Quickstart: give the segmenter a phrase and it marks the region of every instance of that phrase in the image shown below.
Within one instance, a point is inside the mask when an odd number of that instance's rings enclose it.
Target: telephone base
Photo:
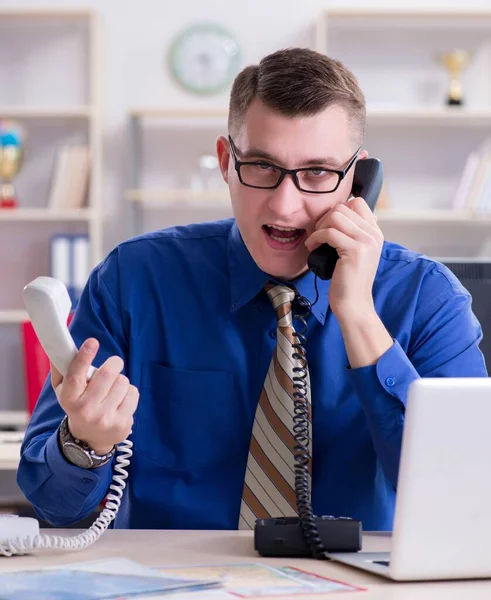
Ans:
[[[6,515],[0,515],[0,546],[3,546],[10,541],[21,539],[33,539],[39,535],[39,523],[36,519],[28,517],[20,517],[16,515],[4,514]]]
[[[298,516],[262,519],[256,520],[254,532],[254,548],[261,556],[270,557],[312,557],[311,552],[305,540]],[[327,552],[356,552],[362,549],[362,522],[343,517],[320,516],[314,518],[322,542]]]

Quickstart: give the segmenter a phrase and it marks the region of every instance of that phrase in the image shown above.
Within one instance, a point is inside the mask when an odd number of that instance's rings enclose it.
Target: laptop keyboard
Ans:
[[[373,561],[374,564],[379,564],[384,566],[388,566],[390,565],[390,561],[386,560],[381,560],[379,561]]]

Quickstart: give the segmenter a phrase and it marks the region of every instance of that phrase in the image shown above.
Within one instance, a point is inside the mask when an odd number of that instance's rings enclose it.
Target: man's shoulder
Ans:
[[[172,245],[194,240],[198,242],[203,240],[212,239],[227,239],[234,222],[234,218],[227,218],[222,220],[192,223],[172,226],[167,228],[149,232],[130,238],[122,242],[118,246],[119,249],[127,249],[134,247],[138,249],[153,246],[160,243],[164,245]]]
[[[174,270],[179,268],[185,262],[190,262],[203,266],[211,262],[218,264],[221,260],[226,261],[228,240],[234,219],[224,219],[224,220],[178,225],[159,230],[148,232],[132,237],[117,244],[95,270],[105,275],[123,270],[129,272],[134,276],[139,271],[142,275],[146,268],[156,272],[157,267]]]
[[[396,276],[404,279],[409,286],[414,285],[418,287],[424,282],[426,286],[437,286],[440,291],[444,290],[467,295],[468,293],[454,273],[441,261],[391,241],[385,241],[382,250],[378,273],[381,278]]]

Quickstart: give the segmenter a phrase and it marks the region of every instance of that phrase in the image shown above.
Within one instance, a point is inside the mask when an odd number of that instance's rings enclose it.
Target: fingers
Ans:
[[[326,243],[339,251],[340,249],[349,250],[355,247],[358,243],[357,241],[343,232],[331,226],[330,228],[317,231],[312,234],[305,243],[309,251],[312,251],[322,244]]]
[[[333,219],[335,219],[337,214],[341,214],[345,215],[361,229],[369,232],[378,227],[376,224],[376,218],[366,203],[362,198],[356,198],[346,203],[338,204],[322,217],[316,224],[316,230],[334,226]]]
[[[365,200],[360,197],[355,197],[346,204],[346,206],[359,216],[366,222],[373,225],[377,222],[377,219]]]
[[[93,338],[87,339],[79,350],[71,364],[63,381],[63,391],[64,397],[68,402],[76,400],[82,395],[87,385],[88,370],[94,359],[99,348],[99,344],[97,340]]]
[[[383,235],[377,224],[376,219],[372,212],[366,203],[362,198],[356,198],[348,203],[337,205],[320,219],[316,225],[316,231],[306,240],[305,245],[310,252],[322,243],[328,243],[332,245],[329,241],[330,236],[326,233],[332,229],[338,230],[343,233],[348,237],[359,242],[364,243],[380,242],[383,238]]]
[[[126,380],[126,385],[129,385],[128,379],[124,376],[120,374],[124,367],[124,361],[118,356],[112,356],[107,359],[95,373],[80,400],[85,403],[95,403],[99,404],[103,403],[106,397],[110,392],[117,381],[119,380],[119,386]]]
[[[131,428],[133,424],[133,416],[136,410],[138,404],[139,398],[139,393],[138,389],[134,385],[130,385],[127,393],[123,401],[119,405],[116,411],[116,414],[118,418],[118,421],[125,425],[129,428]]]
[[[101,431],[106,431],[113,437],[120,440],[125,439],[129,434],[133,425],[133,416],[138,404],[139,396],[138,389],[134,386],[129,384],[128,378],[120,374],[115,382],[108,395],[100,407],[99,417],[97,420],[97,425]]]
[[[56,390],[63,380],[63,377],[56,368],[50,360],[50,362],[50,363],[51,384],[54,390]]]

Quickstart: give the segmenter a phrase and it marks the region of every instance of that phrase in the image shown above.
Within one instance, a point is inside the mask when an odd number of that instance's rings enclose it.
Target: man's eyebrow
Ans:
[[[267,160],[275,164],[281,164],[280,159],[264,150],[252,147],[243,152],[239,151],[241,156],[245,159],[251,159],[255,158]],[[314,165],[328,165],[333,168],[337,169],[341,169],[343,165],[339,160],[333,157],[321,157],[319,158],[309,158],[304,160],[299,163],[299,168]]]

